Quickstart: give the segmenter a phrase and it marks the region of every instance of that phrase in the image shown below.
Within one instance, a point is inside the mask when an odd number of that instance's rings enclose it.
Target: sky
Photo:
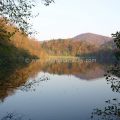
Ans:
[[[120,9],[119,4],[120,6],[120,0],[55,0],[55,3],[50,4],[50,6],[45,6],[40,2],[36,2],[36,6],[33,10],[33,14],[37,14],[39,11],[39,15],[36,17],[31,19],[31,21],[33,25],[33,29],[37,31],[38,32],[34,37],[41,41],[44,40],[56,39],[61,38],[70,38],[75,36],[79,34],[86,33],[91,32],[89,33],[94,33],[107,36],[111,36],[112,33],[116,33],[115,32],[120,30]],[[39,1],[41,0],[37,0]]]

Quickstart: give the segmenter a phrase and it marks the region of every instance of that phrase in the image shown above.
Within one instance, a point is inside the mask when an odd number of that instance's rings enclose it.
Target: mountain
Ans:
[[[100,51],[104,51],[102,52],[112,50],[115,48],[112,46],[115,46],[114,43],[113,39],[110,37],[108,37],[104,36],[91,33],[83,33],[85,34],[81,34],[76,36],[72,38],[66,39],[56,39],[48,41],[45,41],[41,43],[42,49],[48,53],[48,55],[67,56],[76,56],[86,54],[95,53],[95,54],[99,52]]]
[[[72,40],[77,41],[82,41],[87,43],[92,44],[96,46],[100,46],[107,43],[108,42],[112,41],[112,38],[110,37],[108,37],[101,35],[90,33],[83,33],[85,34],[81,34],[76,36],[72,38]]]

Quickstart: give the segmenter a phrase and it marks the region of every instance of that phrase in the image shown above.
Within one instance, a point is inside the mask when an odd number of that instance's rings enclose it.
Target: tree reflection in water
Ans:
[[[49,77],[44,75],[45,76],[42,76],[38,79],[30,80],[25,83],[21,88],[20,86],[20,90],[28,92],[29,91],[35,91],[36,89],[35,90],[36,86],[39,86],[41,82],[46,81],[50,80],[49,79]]]
[[[118,99],[114,98],[115,99],[105,101],[105,105],[106,103],[105,107],[101,108],[97,108],[93,110],[91,117],[91,120],[120,120],[120,101],[119,103]]]
[[[26,91],[31,90],[35,88],[35,85],[39,85],[37,84],[41,85],[39,84],[43,81],[49,80],[48,76],[42,75],[44,76],[38,76],[40,77],[35,80],[34,81],[34,77],[35,79],[38,72],[39,71],[41,70],[41,64],[44,64],[39,62],[38,63],[36,62],[37,63],[32,63],[28,66],[24,68],[19,69],[14,72],[15,73],[10,75],[10,77],[9,75],[7,79],[1,79],[0,82],[0,102],[4,102],[5,98],[7,98],[9,96],[13,95],[16,91],[16,90],[20,89],[24,91]],[[27,80],[30,78],[32,78],[32,80],[30,81]]]
[[[30,120],[32,119],[28,118],[24,115],[19,114],[15,113],[7,113],[5,116],[0,119],[1,120]]]
[[[119,92],[120,94],[120,78],[119,80],[120,76],[120,52],[117,52],[115,53],[117,60],[114,64],[115,65],[110,66],[107,71],[107,74],[104,76],[106,76],[107,84],[110,84],[113,92]]]

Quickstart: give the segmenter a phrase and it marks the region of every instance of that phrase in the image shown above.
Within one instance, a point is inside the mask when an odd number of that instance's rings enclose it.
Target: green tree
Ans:
[[[107,74],[105,75],[106,77],[106,81],[107,79],[108,84],[111,84],[112,91],[115,92],[119,92],[120,94],[120,80],[117,78],[120,78],[120,32],[116,32],[115,34],[112,34],[113,39],[117,47],[117,51],[116,49],[115,54],[116,60],[114,64],[108,68]]]
[[[112,36],[116,45],[119,50],[120,48],[120,32],[116,32],[115,34],[112,34]]]
[[[11,24],[16,24],[19,29],[20,30],[21,30],[26,33],[28,33],[28,29],[32,27],[31,26],[28,22],[28,20],[29,20],[33,17],[32,12],[32,8],[35,7],[37,1],[35,0],[0,0],[0,17],[5,18],[3,19],[7,19],[9,20]],[[40,0],[42,1],[44,5],[48,6],[51,3],[55,1],[53,0]]]

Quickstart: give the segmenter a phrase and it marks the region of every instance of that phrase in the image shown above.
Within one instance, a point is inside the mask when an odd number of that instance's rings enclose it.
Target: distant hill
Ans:
[[[90,44],[94,44],[96,46],[100,46],[107,43],[108,42],[112,41],[112,38],[110,37],[108,37],[101,35],[90,33],[83,33],[85,34],[81,34],[76,36],[72,38],[72,40],[79,41],[81,41],[86,42]]]
[[[113,39],[110,37],[108,37],[104,36],[91,33],[83,33],[85,34],[81,34],[76,36],[72,38],[66,39],[56,39],[48,41],[45,41],[41,43],[42,48],[50,55],[67,56],[78,56],[82,54],[83,56],[83,54],[98,53],[99,51],[101,52],[112,50],[116,47],[115,46]]]

